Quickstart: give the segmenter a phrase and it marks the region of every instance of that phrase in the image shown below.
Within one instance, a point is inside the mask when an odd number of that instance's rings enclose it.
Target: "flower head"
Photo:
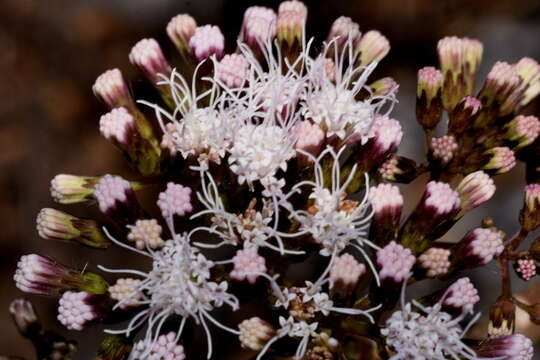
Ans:
[[[129,55],[129,60],[140,69],[151,82],[155,84],[160,80],[160,75],[165,76],[170,76],[171,68],[163,53],[159,44],[156,40],[151,38],[141,40],[133,47]]]
[[[478,356],[484,358],[495,358],[503,360],[532,360],[534,355],[533,343],[529,338],[521,334],[513,334],[504,336],[491,338],[482,341],[475,349]]]
[[[192,211],[193,209],[191,202],[191,188],[170,182],[167,185],[167,189],[159,194],[159,198],[157,204],[161,211],[163,218],[168,219],[175,215],[179,216],[183,216]]]
[[[266,344],[275,334],[275,329],[269,324],[265,321],[257,317],[253,317],[242,321],[238,326],[240,330],[239,338],[242,346],[251,350],[258,351],[262,349]]]
[[[189,43],[191,38],[194,34],[197,27],[196,21],[190,15],[184,14],[179,14],[172,18],[169,22],[166,29],[168,35],[171,40],[182,54],[189,50]]]
[[[451,308],[456,309],[461,312],[472,312],[475,304],[479,302],[480,298],[477,290],[472,283],[469,278],[465,277],[457,280],[448,288],[442,301],[443,306]]]
[[[126,83],[120,70],[115,68],[115,69],[108,70],[99,76],[96,80],[92,88],[95,95],[97,97],[105,103],[112,109],[117,107],[126,105],[132,103],[132,100]]]
[[[103,299],[99,296],[90,294],[86,292],[76,292],[68,291],[64,293],[59,301],[58,315],[58,319],[64,326],[70,330],[83,330],[87,323],[102,319],[106,314],[100,303]]]
[[[363,274],[367,271],[365,265],[358,262],[352,255],[346,253],[336,258],[330,270],[330,287],[335,291],[344,290],[346,293],[351,291],[355,288]]]
[[[232,54],[228,55],[225,55],[216,66],[216,74],[215,76],[227,86],[230,88],[236,88],[241,87],[246,79],[249,65],[247,61],[243,55],[239,54]]]
[[[130,226],[130,231],[127,237],[128,241],[135,242],[136,247],[141,250],[147,248],[155,249],[163,247],[164,243],[161,237],[162,227],[158,223],[156,219],[143,219],[136,221],[135,225]]]
[[[471,267],[485,265],[502,252],[504,248],[501,234],[498,230],[482,228],[478,228],[467,233],[463,239],[458,244],[458,251],[455,260],[457,263],[461,263]]]
[[[231,272],[231,278],[241,281],[247,279],[251,284],[255,283],[260,273],[265,273],[266,271],[265,259],[257,253],[257,246],[252,246],[242,250],[238,250],[233,258],[234,269]]]
[[[437,159],[444,164],[448,163],[453,158],[454,154],[458,147],[457,141],[454,136],[450,135],[446,135],[441,137],[433,137],[431,141],[431,146],[432,154],[433,158]]]
[[[495,192],[496,188],[492,179],[487,174],[482,171],[476,171],[466,176],[458,185],[456,189],[460,198],[462,212],[467,212],[489,200]]]
[[[421,267],[427,271],[427,277],[437,277],[443,275],[447,273],[451,264],[449,260],[451,252],[447,249],[432,247],[427,250],[418,257],[418,261]]]
[[[489,173],[496,174],[501,174],[509,171],[515,166],[516,162],[515,156],[513,151],[507,147],[495,147],[486,151],[484,154],[488,156],[489,160],[483,165],[482,169]]]
[[[140,287],[141,280],[130,278],[119,278],[115,284],[109,287],[108,291],[110,295],[111,299],[115,300],[118,303],[114,306],[124,310],[129,308],[138,306],[142,298],[141,294],[136,290]]]
[[[392,242],[377,252],[377,264],[379,268],[379,276],[382,282],[388,280],[394,283],[402,283],[404,279],[408,278],[411,270],[416,261],[415,257],[410,250],[392,241]]]
[[[170,333],[160,335],[154,342],[146,339],[138,342],[134,345],[132,353],[130,355],[130,360],[159,360],[163,359],[170,360],[185,360],[185,356],[184,347],[178,343],[178,337],[176,332],[171,331]]]

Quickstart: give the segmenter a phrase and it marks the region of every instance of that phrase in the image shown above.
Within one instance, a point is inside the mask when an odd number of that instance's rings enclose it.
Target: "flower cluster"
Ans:
[[[527,250],[520,247],[528,235],[540,227],[540,120],[519,113],[540,93],[540,65],[531,59],[495,63],[478,92],[474,88],[484,46],[476,39],[444,37],[437,46],[440,68],[431,65],[418,71],[416,115],[428,143],[424,163],[396,155],[404,133],[399,121],[390,116],[399,89],[393,78],[372,79],[373,71],[390,50],[389,41],[376,30],[365,31],[348,16],[336,19],[322,45],[306,36],[307,7],[298,0],[283,1],[277,10],[256,5],[246,10],[235,50],[228,48],[218,25],[200,25],[188,14],[177,15],[168,23],[167,34],[180,53],[180,65],[169,60],[156,39],[143,39],[134,46],[128,57],[159,95],[153,102],[133,98],[119,68],[100,74],[92,89],[109,109],[99,120],[99,132],[125,155],[138,181],[131,181],[116,175],[84,176],[60,174],[51,181],[51,195],[58,204],[94,203],[108,221],[106,225],[50,208],[42,209],[36,220],[40,237],[102,249],[114,246],[141,256],[137,266],[114,269],[98,264],[99,274],[73,268],[38,254],[22,255],[13,278],[21,291],[59,298],[58,319],[67,329],[79,331],[103,321],[106,335],[95,359],[186,359],[186,354],[215,359],[216,332],[227,332],[238,338],[238,351],[251,351],[254,359],[362,359],[367,342],[374,358],[398,360],[492,359],[532,359],[532,341],[513,331],[514,302],[529,312],[536,307],[513,301],[510,266],[526,281],[536,276],[540,252],[540,237]],[[507,238],[488,218],[457,241],[440,240],[460,219],[489,200],[497,190],[493,177],[511,170],[518,160],[527,163],[527,179],[517,235]],[[501,269],[502,294],[490,313],[490,335],[479,341],[464,339],[477,318],[473,309],[481,298],[470,278],[460,277],[461,271],[486,265],[496,259]],[[424,174],[428,176],[421,198],[410,214],[404,214],[405,185]],[[447,286],[421,298],[405,301],[405,288],[430,279],[446,281]],[[32,317],[27,306],[15,305],[14,317],[23,334]],[[187,328],[198,327],[206,336],[206,349],[184,340]],[[161,189],[153,207],[142,205],[140,193],[151,187]],[[258,313],[243,303],[255,299]]]

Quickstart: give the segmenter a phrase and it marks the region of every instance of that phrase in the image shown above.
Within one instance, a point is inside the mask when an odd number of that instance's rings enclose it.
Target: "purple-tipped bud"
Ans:
[[[130,182],[118,176],[107,174],[101,178],[99,182],[95,185],[94,196],[101,212],[110,216],[123,223],[133,223],[138,215],[140,214],[138,203],[134,191]]]
[[[453,255],[454,255],[453,263],[456,264],[463,265],[464,267],[471,268],[485,265],[492,261],[494,257],[500,255],[504,249],[502,234],[500,231],[494,229],[482,228],[476,228],[465,235],[463,239],[456,245],[456,250]]]
[[[156,219],[144,219],[142,220],[137,220],[134,226],[130,226],[130,231],[127,237],[128,241],[135,242],[136,247],[141,250],[149,248],[152,249],[156,249],[160,248],[164,246],[164,242],[162,238],[161,239],[162,227],[158,223]]]
[[[308,120],[304,120],[295,125],[292,130],[296,136],[296,140],[294,147],[297,151],[297,157],[304,163],[311,162],[314,160],[301,152],[305,152],[317,157],[321,151],[325,138],[325,134],[319,125],[312,123]]]
[[[475,305],[479,302],[480,298],[476,289],[468,277],[457,279],[447,290],[445,296],[442,302],[443,306],[459,312],[472,312]]]
[[[373,62],[379,62],[389,53],[390,49],[390,44],[387,38],[379,32],[375,30],[371,30],[366,33],[361,37],[356,49],[358,56],[357,62],[359,66],[366,66]]]
[[[74,175],[60,174],[54,177],[51,181],[50,191],[52,197],[56,202],[64,204],[70,204],[83,202],[92,200],[95,184],[101,179],[98,177],[78,176]]]
[[[521,210],[520,217],[520,222],[524,230],[531,232],[535,230],[540,227],[540,184],[527,184],[524,189],[524,205]]]
[[[85,292],[74,292],[68,291],[64,293],[59,301],[58,315],[58,319],[67,329],[81,331],[89,323],[102,319],[106,316],[107,312],[103,302],[103,296],[95,295]]]
[[[376,244],[383,245],[395,239],[399,228],[399,224],[404,201],[399,189],[396,185],[388,184],[380,184],[370,189],[368,197],[373,211],[372,223],[370,231],[372,236],[370,237]]]
[[[477,346],[475,347],[476,355],[481,358],[488,359],[494,358],[502,360],[532,360],[534,355],[534,348],[531,339],[521,334],[512,334],[505,336],[490,338],[483,341]]]
[[[408,183],[415,179],[418,173],[416,164],[414,160],[399,156],[393,155],[381,164],[378,170],[379,173],[384,180],[393,182]]]
[[[185,14],[179,14],[171,19],[168,24],[166,30],[168,35],[171,40],[175,45],[179,51],[183,54],[190,51],[189,44],[190,39],[194,34],[197,27],[197,24],[194,18],[189,15]]]
[[[426,131],[434,129],[440,120],[442,112],[441,91],[443,83],[443,76],[440,71],[433,67],[424,67],[418,71],[417,99],[416,106],[416,113],[418,121]]]
[[[41,324],[40,324],[34,307],[30,301],[23,299],[16,299],[10,303],[9,307],[9,311],[17,328],[22,336],[29,338],[36,335],[41,329]]]
[[[374,96],[384,96],[392,93],[396,93],[399,87],[399,85],[393,78],[389,77],[385,77],[375,81],[367,86],[372,90]]]
[[[540,66],[534,59],[528,58],[523,58],[515,65],[516,71],[522,79],[522,91],[520,103],[520,106],[525,106],[530,103],[530,101],[537,97],[540,92]]]
[[[112,69],[106,71],[97,78],[92,88],[95,96],[108,105],[112,109],[116,107],[127,105],[133,102],[126,83],[120,70],[118,69]]]
[[[102,116],[101,117],[99,122],[101,135],[102,134],[106,139],[111,141],[125,151],[129,150],[129,145],[137,131],[136,123],[134,118],[125,107],[120,107],[112,110],[108,113]]]
[[[401,230],[401,243],[405,246],[411,248],[416,255],[428,249],[432,240],[430,236],[435,229],[442,226],[452,219],[458,212],[460,208],[460,201],[458,193],[451,188],[447,183],[441,182],[431,181],[426,185],[426,189],[420,202]]]
[[[464,213],[473,209],[487,201],[492,197],[496,189],[492,178],[482,171],[476,171],[466,176],[459,184],[456,189],[459,195],[461,203],[461,212]]]
[[[54,296],[68,290],[82,290],[94,293],[104,293],[108,286],[104,280],[98,275],[89,272],[83,273],[69,268],[51,259],[35,254],[31,254],[22,256],[17,264],[17,269],[15,273],[14,278],[17,287],[24,292],[35,294]]]
[[[521,80],[514,66],[505,62],[497,62],[488,74],[484,85],[480,93],[479,97],[485,107],[498,106],[498,115],[501,116],[507,115],[514,111],[515,108],[518,104],[519,99],[517,99],[511,94],[520,86]]]
[[[458,147],[457,141],[454,136],[450,135],[446,135],[441,137],[433,137],[431,140],[431,154],[433,158],[439,160],[443,165],[448,163],[453,158],[454,154]]]
[[[376,257],[377,257],[378,273],[381,282],[390,282],[398,284],[402,283],[409,275],[414,264],[415,264],[416,260],[410,249],[404,247],[393,241],[377,252]]]
[[[533,116],[529,116],[519,115],[511,121],[505,125],[506,132],[505,137],[506,139],[511,141],[516,144],[514,147],[515,150],[527,146],[531,144],[537,139],[540,134],[540,122],[537,117]]]
[[[138,290],[141,280],[129,278],[121,278],[116,281],[115,285],[109,287],[108,291],[110,295],[111,299],[115,300],[118,304],[117,305],[120,309],[124,310],[129,308],[139,306],[139,301],[143,298]]]
[[[129,59],[131,63],[139,68],[145,75],[149,81],[154,84],[163,79],[158,75],[162,75],[168,77],[171,72],[171,68],[163,53],[159,44],[155,39],[150,38],[141,40],[136,44],[134,45],[129,55]]]
[[[258,351],[262,349],[266,344],[269,340],[273,338],[276,332],[274,328],[270,324],[263,320],[257,317],[252,317],[252,318],[244,320],[238,325],[240,332],[239,339],[243,348],[246,348],[254,351]]]
[[[341,49],[346,42],[349,41],[353,44],[355,44],[361,36],[359,25],[350,18],[349,17],[341,16],[334,21],[332,25],[329,33],[327,37],[327,42],[334,41],[337,47]]]
[[[343,254],[335,259],[330,270],[330,288],[334,291],[342,292],[347,294],[354,290],[363,274],[367,271],[365,265],[360,263],[350,254]]]
[[[36,223],[39,236],[47,240],[72,241],[84,245],[97,248],[105,248],[109,247],[111,243],[105,236],[101,230],[99,224],[94,220],[78,218],[63,212],[49,208],[44,208],[38,214]]]
[[[254,51],[259,52],[262,45],[264,49],[265,44],[276,36],[277,15],[272,9],[259,6],[248,7],[245,13],[240,36],[242,41],[246,43]]]
[[[509,171],[515,166],[516,162],[515,156],[513,151],[507,147],[494,147],[484,152],[484,155],[488,156],[489,160],[483,165],[482,169],[491,174],[501,174]]]
[[[257,247],[253,246],[244,249],[238,250],[233,258],[234,269],[230,273],[231,278],[240,281],[246,280],[250,283],[254,285],[259,275],[255,273],[266,273],[266,265],[265,258],[259,255]]]
[[[178,335],[174,332],[169,332],[169,333],[161,335],[154,341],[153,340],[142,340],[136,343],[130,356],[130,360],[132,358],[135,360],[150,359],[183,360],[186,358],[184,348],[182,345],[177,343]]]
[[[461,134],[470,127],[473,123],[476,116],[479,112],[481,108],[481,102],[477,99],[471,96],[467,96],[460,101],[457,105],[449,114],[448,132],[452,134]]]
[[[421,268],[427,271],[426,275],[431,278],[437,277],[445,274],[449,271],[450,263],[449,258],[451,253],[450,250],[441,248],[430,248],[418,257],[418,262]]]
[[[360,148],[357,155],[359,158],[359,164],[362,170],[368,171],[386,159],[389,155],[397,150],[403,136],[402,128],[399,121],[384,116],[376,117],[371,129],[373,137],[369,139],[367,143]],[[350,143],[358,143],[361,139],[361,134],[353,134],[347,141]]]
[[[519,277],[526,281],[528,281],[534,277],[537,273],[537,267],[536,262],[531,258],[527,257],[523,257],[515,261],[514,265],[514,269]]]
[[[193,54],[198,62],[202,61],[214,55],[218,60],[222,58],[224,54],[225,39],[219,27],[214,25],[204,25],[206,26],[197,27],[189,42],[189,45]]]
[[[233,54],[229,55],[225,55],[217,65],[216,64],[215,77],[218,79],[230,88],[237,88],[242,86],[246,80],[248,73],[248,69],[249,65],[247,61],[243,55],[239,54]]]
[[[157,203],[161,211],[163,218],[167,219],[175,215],[179,216],[183,216],[192,211],[193,209],[191,202],[191,189],[175,183],[169,182],[165,191],[160,193]]]

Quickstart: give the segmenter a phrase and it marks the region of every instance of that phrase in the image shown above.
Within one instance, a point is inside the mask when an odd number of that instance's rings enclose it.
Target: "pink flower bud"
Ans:
[[[129,55],[130,62],[135,65],[144,73],[148,80],[154,84],[161,80],[159,74],[168,77],[171,71],[171,68],[164,55],[158,42],[154,39],[142,39],[133,47]]]
[[[253,285],[256,281],[259,275],[254,273],[266,273],[265,259],[258,254],[257,247],[253,246],[242,250],[238,250],[233,258],[234,268],[230,274],[233,279],[240,281],[246,280]]]
[[[421,268],[427,270],[427,276],[432,278],[444,275],[448,272],[450,265],[449,256],[450,258],[450,250],[441,248],[436,248],[434,247],[427,250],[421,255],[419,256],[418,261]]]
[[[443,306],[452,308],[462,312],[472,312],[475,304],[479,302],[480,298],[477,290],[472,283],[469,278],[465,277],[457,280],[447,289],[446,294],[442,302]]]
[[[194,34],[197,27],[197,24],[194,18],[189,15],[185,14],[179,14],[171,19],[168,24],[166,30],[168,35],[171,40],[181,52],[189,51],[189,42],[191,38]]]
[[[327,37],[327,42],[334,40],[336,45],[341,48],[349,39],[354,46],[361,35],[359,25],[350,18],[349,17],[341,16],[334,21],[332,25],[329,33]]]
[[[162,216],[166,219],[174,215],[183,216],[192,211],[193,209],[191,202],[191,188],[170,182],[167,185],[167,189],[159,194],[159,198],[157,204],[161,210]]]
[[[137,220],[134,226],[130,226],[130,231],[127,237],[128,241],[135,242],[137,248],[142,250],[148,248],[153,249],[162,248],[165,242],[161,239],[162,227],[158,224],[156,219],[145,219],[143,220]]]
[[[307,120],[303,120],[296,124],[292,130],[296,135],[296,141],[294,146],[296,150],[300,150],[308,153],[316,157],[317,157],[321,150],[325,139],[325,134],[319,126]],[[298,151],[296,156],[304,162],[312,162],[312,159]]]
[[[359,54],[358,62],[362,66],[366,66],[374,62],[379,62],[389,53],[390,49],[390,44],[387,38],[379,32],[375,30],[371,30],[363,35],[358,43],[357,50]]]
[[[139,306],[138,302],[142,299],[141,295],[138,290],[141,280],[129,278],[121,278],[116,281],[115,285],[109,287],[108,291],[110,295],[111,299],[116,300],[120,309],[124,310],[129,308]]]
[[[252,317],[252,318],[244,320],[238,325],[240,332],[239,337],[242,347],[247,348],[254,351],[258,351],[262,349],[267,342],[275,335],[275,330],[270,324],[263,320],[257,317]]]
[[[116,107],[132,103],[132,100],[126,83],[120,70],[118,69],[111,69],[113,70],[108,70],[99,76],[96,80],[92,88],[95,95],[97,97],[105,103],[112,109]]]
[[[496,188],[492,179],[487,174],[482,171],[476,171],[466,176],[459,184],[456,189],[459,195],[461,203],[462,212],[467,212],[479,206],[490,199],[495,192]]]
[[[119,144],[120,147],[127,148],[133,136],[137,130],[134,118],[125,107],[119,107],[100,117],[100,132],[107,140],[111,140]]]
[[[379,277],[381,282],[389,280],[395,283],[402,283],[409,275],[413,266],[416,261],[415,255],[412,255],[411,250],[400,245],[393,241],[377,252],[377,263],[379,270]]]
[[[486,265],[496,256],[502,253],[504,249],[502,238],[502,234],[498,231],[493,229],[479,228],[469,231],[465,236],[457,245],[457,249],[455,255],[454,263],[458,264],[462,264],[466,267],[474,267]]]
[[[507,147],[495,147],[486,151],[484,154],[490,157],[489,161],[486,162],[482,169],[489,173],[496,174],[501,174],[509,171],[515,166],[516,162],[515,156],[513,151]]]
[[[330,270],[330,287],[334,290],[342,290],[346,293],[351,292],[357,285],[361,277],[366,271],[365,265],[360,263],[350,254],[343,254],[335,259]]]
[[[106,315],[106,311],[100,308],[100,304],[103,300],[102,296],[95,295],[85,292],[73,292],[69,291],[64,293],[59,301],[58,316],[58,320],[68,329],[81,331],[89,323],[101,319]]]
[[[485,339],[479,345],[475,347],[476,355],[482,358],[495,358],[505,360],[532,360],[534,355],[534,350],[532,340],[521,334],[513,334],[504,336]]]
[[[537,267],[536,263],[532,258],[524,257],[517,260],[514,264],[514,268],[519,277],[526,281],[528,281],[534,277],[537,273]]]
[[[225,39],[219,27],[211,25],[206,25],[201,27],[197,27],[194,34],[189,41],[189,45],[195,57],[199,62],[214,55],[218,60],[222,58],[224,54]]]
[[[218,79],[230,88],[237,88],[242,86],[246,80],[248,73],[249,64],[243,55],[239,54],[232,54],[230,55],[225,55],[221,61],[216,65],[216,72],[215,76]]]
[[[442,164],[447,164],[453,157],[455,151],[459,147],[454,136],[449,135],[436,138],[438,137],[433,137],[431,141],[431,146],[432,154],[433,158],[440,160]]]

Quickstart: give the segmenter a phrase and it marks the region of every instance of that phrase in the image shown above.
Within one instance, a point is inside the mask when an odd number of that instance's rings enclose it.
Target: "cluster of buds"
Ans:
[[[137,269],[111,269],[98,265],[99,271],[114,275],[110,285],[100,273],[77,270],[42,255],[22,255],[14,275],[16,286],[24,292],[58,298],[58,321],[69,330],[83,331],[89,324],[106,324],[108,333],[97,350],[97,359],[184,360],[186,356],[211,359],[215,352],[224,351],[222,342],[213,342],[215,332],[228,332],[237,338],[238,351],[250,351],[255,360],[271,357],[310,360],[355,359],[533,359],[531,340],[515,332],[516,305],[528,312],[533,322],[540,323],[538,305],[524,305],[512,296],[511,267],[525,281],[535,278],[540,257],[540,237],[523,249],[529,235],[540,227],[540,179],[539,148],[540,122],[536,116],[519,114],[540,92],[540,64],[526,57],[516,63],[496,62],[478,93],[474,86],[484,46],[475,39],[448,37],[438,41],[439,66],[426,66],[418,71],[416,115],[426,140],[426,161],[416,161],[397,154],[404,132],[400,122],[390,116],[399,86],[391,77],[368,79],[391,48],[388,39],[376,30],[364,31],[354,19],[344,16],[334,20],[322,47],[306,36],[307,6],[298,0],[287,0],[277,10],[257,5],[246,9],[236,47],[229,49],[219,26],[198,24],[189,14],[172,17],[165,30],[181,57],[169,56],[155,39],[143,39],[134,45],[128,57],[149,82],[159,102],[135,101],[120,70],[108,70],[97,78],[92,90],[110,111],[99,118],[99,133],[123,153],[135,174],[91,176],[57,175],[51,182],[51,197],[60,204],[91,203],[102,213],[100,222],[46,207],[39,212],[36,229],[42,238],[102,249],[114,246],[144,257]],[[488,219],[453,243],[443,238],[460,219],[492,198],[496,190],[493,177],[512,170],[518,161],[526,161],[528,174],[517,234],[509,238]],[[495,259],[500,268],[501,295],[491,307],[487,334],[479,341],[464,339],[475,320],[474,310],[482,295],[462,271],[487,265]],[[10,309],[20,333],[35,344],[39,358],[70,359],[72,343],[43,330],[28,302],[16,301]],[[406,286],[422,280],[432,284],[458,279],[418,299],[405,302]],[[426,179],[419,203],[408,206],[407,183]],[[197,338],[184,350],[186,328],[199,327],[207,346]],[[147,206],[149,197],[136,191],[155,189],[154,206]]]

